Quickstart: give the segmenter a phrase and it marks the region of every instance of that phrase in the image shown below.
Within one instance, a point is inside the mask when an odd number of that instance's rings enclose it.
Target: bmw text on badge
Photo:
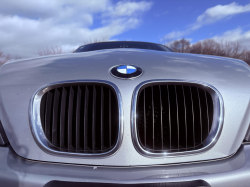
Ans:
[[[110,71],[111,75],[117,78],[124,79],[133,79],[138,77],[142,75],[143,72],[141,68],[137,66],[133,65],[118,65],[113,67],[112,67]]]

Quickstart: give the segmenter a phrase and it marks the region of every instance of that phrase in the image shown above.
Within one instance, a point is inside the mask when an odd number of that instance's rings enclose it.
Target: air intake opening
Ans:
[[[198,84],[190,83],[167,83],[163,82],[161,83],[150,83],[143,86],[138,91],[136,103],[136,117],[135,121],[137,142],[141,148],[146,152],[153,153],[168,153],[192,151],[201,149],[209,144],[217,132],[218,127],[213,127],[214,113],[219,111],[214,111],[214,103],[218,104],[215,92],[210,88]],[[212,130],[214,134],[211,134]],[[215,97],[215,102],[213,97]]]
[[[64,152],[93,154],[100,153],[105,153],[113,149],[116,145],[118,140],[119,122],[119,112],[117,96],[115,91],[110,85],[99,83],[71,83],[73,84],[54,85],[52,88],[50,87],[43,89],[44,94],[41,99],[40,109],[40,113],[42,128],[47,139],[49,147],[54,150]]]

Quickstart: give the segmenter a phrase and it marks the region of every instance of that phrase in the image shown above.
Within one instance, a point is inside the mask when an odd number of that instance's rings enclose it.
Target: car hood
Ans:
[[[114,49],[107,50],[42,57],[38,58],[15,61],[3,65],[0,70],[0,117],[10,143],[14,151],[19,155],[28,159],[43,161],[80,164],[118,166],[125,166],[148,165],[167,164],[200,161],[224,158],[234,154],[240,146],[248,128],[250,120],[249,118],[250,80],[250,70],[247,64],[242,61],[228,58],[201,55],[183,54],[167,52],[133,49]],[[51,154],[43,150],[36,141],[31,129],[29,112],[30,102],[34,94],[44,86],[58,82],[65,81],[76,81],[97,80],[107,81],[116,85],[121,94],[123,113],[123,134],[122,143],[118,151],[114,154],[108,157],[102,158],[86,158]],[[217,142],[212,148],[205,152],[193,155],[187,155],[159,158],[154,158],[146,157],[137,152],[133,144],[131,136],[131,106],[132,96],[135,88],[141,83],[150,80],[179,80],[187,82],[199,82],[209,84],[216,88],[223,98],[224,110],[223,128],[220,136]],[[143,71],[143,75],[135,79],[129,80],[118,79],[110,75],[109,71],[113,66],[125,64],[139,66]]]

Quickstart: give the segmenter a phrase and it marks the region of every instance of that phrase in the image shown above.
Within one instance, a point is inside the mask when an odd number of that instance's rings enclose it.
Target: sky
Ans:
[[[128,0],[38,0],[34,1],[26,0],[9,0],[7,1],[0,1],[0,51],[14,56],[23,57],[30,57],[37,56],[38,51],[42,50],[48,47],[54,47],[58,46],[62,47],[64,51],[71,51],[75,49],[79,46],[89,42],[107,40],[116,40],[145,41],[159,43],[167,42],[184,38],[189,39],[191,43],[210,38],[220,41],[237,41],[250,50],[250,0],[240,0],[236,1],[224,0]]]

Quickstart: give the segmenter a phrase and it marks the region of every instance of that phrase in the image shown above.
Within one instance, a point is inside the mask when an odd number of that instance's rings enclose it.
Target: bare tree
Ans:
[[[221,47],[219,43],[218,43],[212,39],[209,39],[205,40],[201,42],[202,50],[202,54],[213,55],[217,55],[219,51],[220,52],[221,51]]]
[[[83,44],[84,45],[93,43],[97,43],[101,42],[110,41],[106,38],[95,38],[93,39],[89,39],[84,41]]]
[[[75,49],[73,49],[69,51],[64,51],[61,46],[53,46],[49,47],[46,47],[37,51],[37,55],[42,56],[53,55],[60,54],[71,53],[75,51]],[[82,44],[84,45],[93,43],[97,43],[107,41],[109,40],[104,38],[99,39],[95,38],[96,39],[91,39],[85,40]]]
[[[171,41],[165,44],[167,46],[172,49],[172,50],[176,52],[185,53],[189,52],[190,48],[190,41],[183,38],[184,39],[179,40]]]
[[[200,42],[196,42],[198,43],[192,44],[192,48],[191,46],[189,51],[190,53],[203,54],[202,45],[202,43]]]
[[[242,56],[241,60],[242,60],[249,64],[250,66],[250,49],[249,51],[245,51]]]
[[[192,44],[187,40],[183,38],[184,39],[172,41],[165,44],[167,46],[171,48],[174,52],[187,53],[203,54],[220,56],[233,58],[240,59],[246,62],[250,65],[250,50],[245,49],[240,43],[239,41],[221,41],[219,42],[212,39],[208,39],[201,41],[195,42],[197,43]]]
[[[7,62],[11,57],[9,56],[11,55],[5,54],[1,51],[0,52],[0,66]]]
[[[42,49],[37,52],[38,55],[41,56],[52,55],[61,54],[65,54],[66,52],[62,50],[62,47],[60,46],[54,46],[52,47],[47,47]]]

